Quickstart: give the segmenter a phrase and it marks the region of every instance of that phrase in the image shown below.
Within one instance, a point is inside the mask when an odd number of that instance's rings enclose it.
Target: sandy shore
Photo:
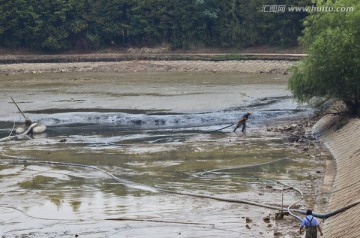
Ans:
[[[52,72],[50,73],[81,72],[116,72],[120,73],[135,72],[214,72],[232,72],[257,73],[288,74],[290,67],[297,63],[297,61],[273,60],[243,60],[239,61],[235,60],[221,61],[188,61],[184,60],[178,61],[156,61],[137,60],[133,61],[109,62],[82,62],[60,63],[30,63],[8,64],[0,64],[0,74],[16,74],[31,73],[35,74]]]

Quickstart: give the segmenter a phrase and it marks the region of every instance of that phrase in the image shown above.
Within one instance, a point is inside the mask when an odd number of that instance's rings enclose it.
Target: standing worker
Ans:
[[[247,114],[246,112],[238,122],[234,130],[232,131],[235,132],[242,124],[242,132],[244,132],[246,128],[246,123],[248,119],[252,114],[252,112],[247,112]]]
[[[322,231],[320,227],[319,221],[313,216],[312,215],[312,210],[307,210],[306,215],[307,215],[302,221],[300,227],[300,234],[301,234],[305,226],[306,236],[304,237],[309,238],[317,238],[317,232],[318,230],[321,236],[323,235]]]

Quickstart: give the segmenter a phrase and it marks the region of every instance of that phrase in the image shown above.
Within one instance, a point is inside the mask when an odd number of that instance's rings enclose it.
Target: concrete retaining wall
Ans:
[[[336,161],[337,171],[327,210],[332,211],[345,206],[360,199],[360,119],[355,119],[343,118],[336,116],[326,116],[313,126],[314,131],[320,138],[333,155]],[[360,211],[360,204],[326,220],[323,227],[324,233],[324,237],[329,238],[355,238],[360,237],[360,223],[359,219]]]

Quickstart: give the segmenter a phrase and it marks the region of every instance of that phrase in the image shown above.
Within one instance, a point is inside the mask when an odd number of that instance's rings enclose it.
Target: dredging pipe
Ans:
[[[291,213],[294,212],[306,215],[306,210],[290,209],[292,205],[287,208],[283,208],[279,206],[273,206],[265,204],[243,200],[233,199],[227,199],[223,198],[197,194],[174,191],[157,187],[155,187],[137,183],[119,178],[111,173],[108,172],[95,166],[82,164],[70,163],[57,162],[45,161],[39,161],[29,157],[24,158],[15,158],[12,156],[2,154],[2,156],[10,158],[17,161],[17,163],[25,163],[42,164],[62,166],[68,166],[88,168],[102,172],[116,181],[123,184],[128,185],[135,188],[144,190],[152,192],[162,192],[174,194],[178,195],[195,197],[199,198],[210,199],[226,202],[238,203],[250,205],[281,211],[288,211],[290,215],[291,215],[300,220],[301,218]],[[335,210],[331,212],[324,214],[317,213],[313,212],[313,216],[323,219],[326,219],[338,214],[359,204],[360,200]],[[302,194],[300,190],[290,187],[294,189]],[[17,160],[24,160],[20,162]]]

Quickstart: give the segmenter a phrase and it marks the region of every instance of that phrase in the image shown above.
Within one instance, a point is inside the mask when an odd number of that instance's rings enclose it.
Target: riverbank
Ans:
[[[215,61],[195,60],[197,61],[187,60],[133,60],[131,61],[127,60],[116,62],[108,62],[104,61],[96,62],[79,62],[57,63],[50,62],[42,63],[22,63],[0,64],[0,74],[10,75],[11,74],[23,74],[30,73],[34,74],[49,73],[83,72],[115,72],[120,73],[143,72],[210,72],[214,73],[219,72],[230,72],[253,73],[263,73],[280,74],[284,75],[288,74],[291,67],[297,63],[297,61],[281,60],[266,60],[261,59],[257,60],[237,60]]]
[[[100,53],[94,54],[74,54],[52,55],[0,55],[0,64],[27,63],[61,63],[84,62],[110,62],[133,61],[139,60],[164,61],[214,61],[247,60],[270,60],[293,61],[298,61],[307,55],[305,54],[291,54],[269,53],[187,53],[165,54],[122,53],[106,53],[108,54]]]
[[[314,131],[328,148],[334,157],[336,162],[336,168],[337,172],[331,192],[326,195],[330,198],[326,211],[333,211],[355,202],[359,200],[360,185],[359,181],[360,167],[360,145],[359,141],[360,135],[360,119],[341,116],[327,115],[320,120],[314,127]],[[324,223],[323,229],[325,238],[341,237],[354,238],[358,237],[360,233],[360,228],[358,219],[360,212],[360,204],[353,207],[335,216],[328,218]]]

